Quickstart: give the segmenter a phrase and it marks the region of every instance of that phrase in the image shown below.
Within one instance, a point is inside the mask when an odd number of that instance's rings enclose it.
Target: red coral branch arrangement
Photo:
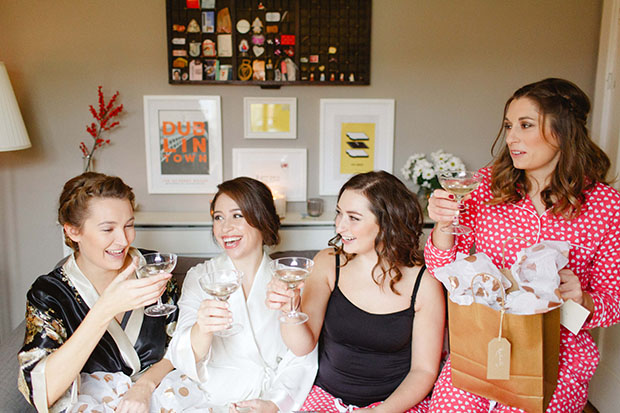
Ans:
[[[84,171],[88,171],[91,163],[93,154],[95,150],[111,143],[109,139],[103,139],[102,134],[119,125],[118,121],[113,119],[118,117],[123,110],[123,105],[114,106],[119,95],[118,90],[106,104],[102,90],[102,86],[98,86],[98,111],[90,104],[88,109],[96,121],[86,126],[86,131],[93,137],[93,142],[90,152],[84,142],[80,142],[80,149],[87,160]]]

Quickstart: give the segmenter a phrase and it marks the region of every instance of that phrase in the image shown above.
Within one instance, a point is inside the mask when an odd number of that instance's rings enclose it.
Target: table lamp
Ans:
[[[0,62],[0,152],[20,150],[32,147],[18,105],[4,62]]]

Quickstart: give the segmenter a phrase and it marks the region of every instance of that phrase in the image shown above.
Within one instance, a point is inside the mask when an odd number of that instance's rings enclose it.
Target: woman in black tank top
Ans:
[[[307,354],[319,344],[319,369],[315,384],[302,409],[307,411],[340,412],[354,409],[361,412],[377,407],[373,412],[427,412],[429,405],[429,395],[438,373],[443,339],[445,317],[443,292],[439,283],[425,273],[419,242],[423,224],[422,212],[416,197],[395,176],[383,171],[355,175],[341,189],[338,198],[336,221],[336,237],[329,241],[332,247],[317,253],[312,274],[306,281],[300,306],[310,316],[307,323],[296,325],[281,325],[281,332],[288,347],[297,355]],[[273,280],[270,284],[267,301],[271,308],[289,311],[291,294],[281,282]],[[299,289],[294,294],[299,298]]]

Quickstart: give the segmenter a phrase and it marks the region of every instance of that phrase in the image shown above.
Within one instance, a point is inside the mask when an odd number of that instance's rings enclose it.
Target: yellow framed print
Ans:
[[[244,137],[250,139],[296,139],[296,98],[272,98],[246,97],[244,100]]]
[[[377,170],[392,172],[394,132],[394,113],[395,101],[391,99],[320,99],[320,186],[319,191],[320,195],[337,195],[340,188],[350,177],[356,174]]]

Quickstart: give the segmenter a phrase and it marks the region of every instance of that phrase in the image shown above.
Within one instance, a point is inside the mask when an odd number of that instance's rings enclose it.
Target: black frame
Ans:
[[[187,0],[166,0],[168,59],[168,79],[170,84],[213,84],[258,85],[267,88],[277,88],[283,85],[370,85],[370,52],[371,0],[215,0],[215,9],[187,8]],[[202,51],[202,42],[207,39],[213,40],[217,52],[217,23],[214,33],[202,33],[202,12],[212,12],[216,22],[218,11],[228,7],[232,23],[232,57],[204,57]],[[252,50],[252,30],[246,34],[239,33],[236,29],[237,20],[244,19],[252,23],[257,16],[262,21],[265,39],[263,55],[256,57]],[[265,72],[265,80],[239,80],[239,69],[244,59],[255,60],[271,61],[273,69]],[[205,79],[206,66],[205,62],[217,60],[220,65],[230,65],[232,69],[232,80]],[[297,69],[296,80],[274,80],[276,70],[287,56],[287,48]],[[198,58],[203,65],[203,80],[189,80],[189,62]],[[199,33],[178,32],[172,29],[178,25],[187,27],[192,18],[197,21],[201,29]],[[180,53],[186,53],[187,67],[178,69],[180,79],[173,79],[174,63]],[[284,19],[276,23],[267,23],[264,16],[268,12],[279,12]],[[295,45],[278,45],[282,35],[295,35]],[[189,56],[189,43],[199,43],[200,55],[195,57]],[[245,56],[238,50],[242,39],[246,39],[250,49]],[[277,27],[279,33],[267,33],[267,24]],[[173,38],[177,42],[185,41],[185,45],[173,44]],[[194,0],[200,7],[204,0]]]

